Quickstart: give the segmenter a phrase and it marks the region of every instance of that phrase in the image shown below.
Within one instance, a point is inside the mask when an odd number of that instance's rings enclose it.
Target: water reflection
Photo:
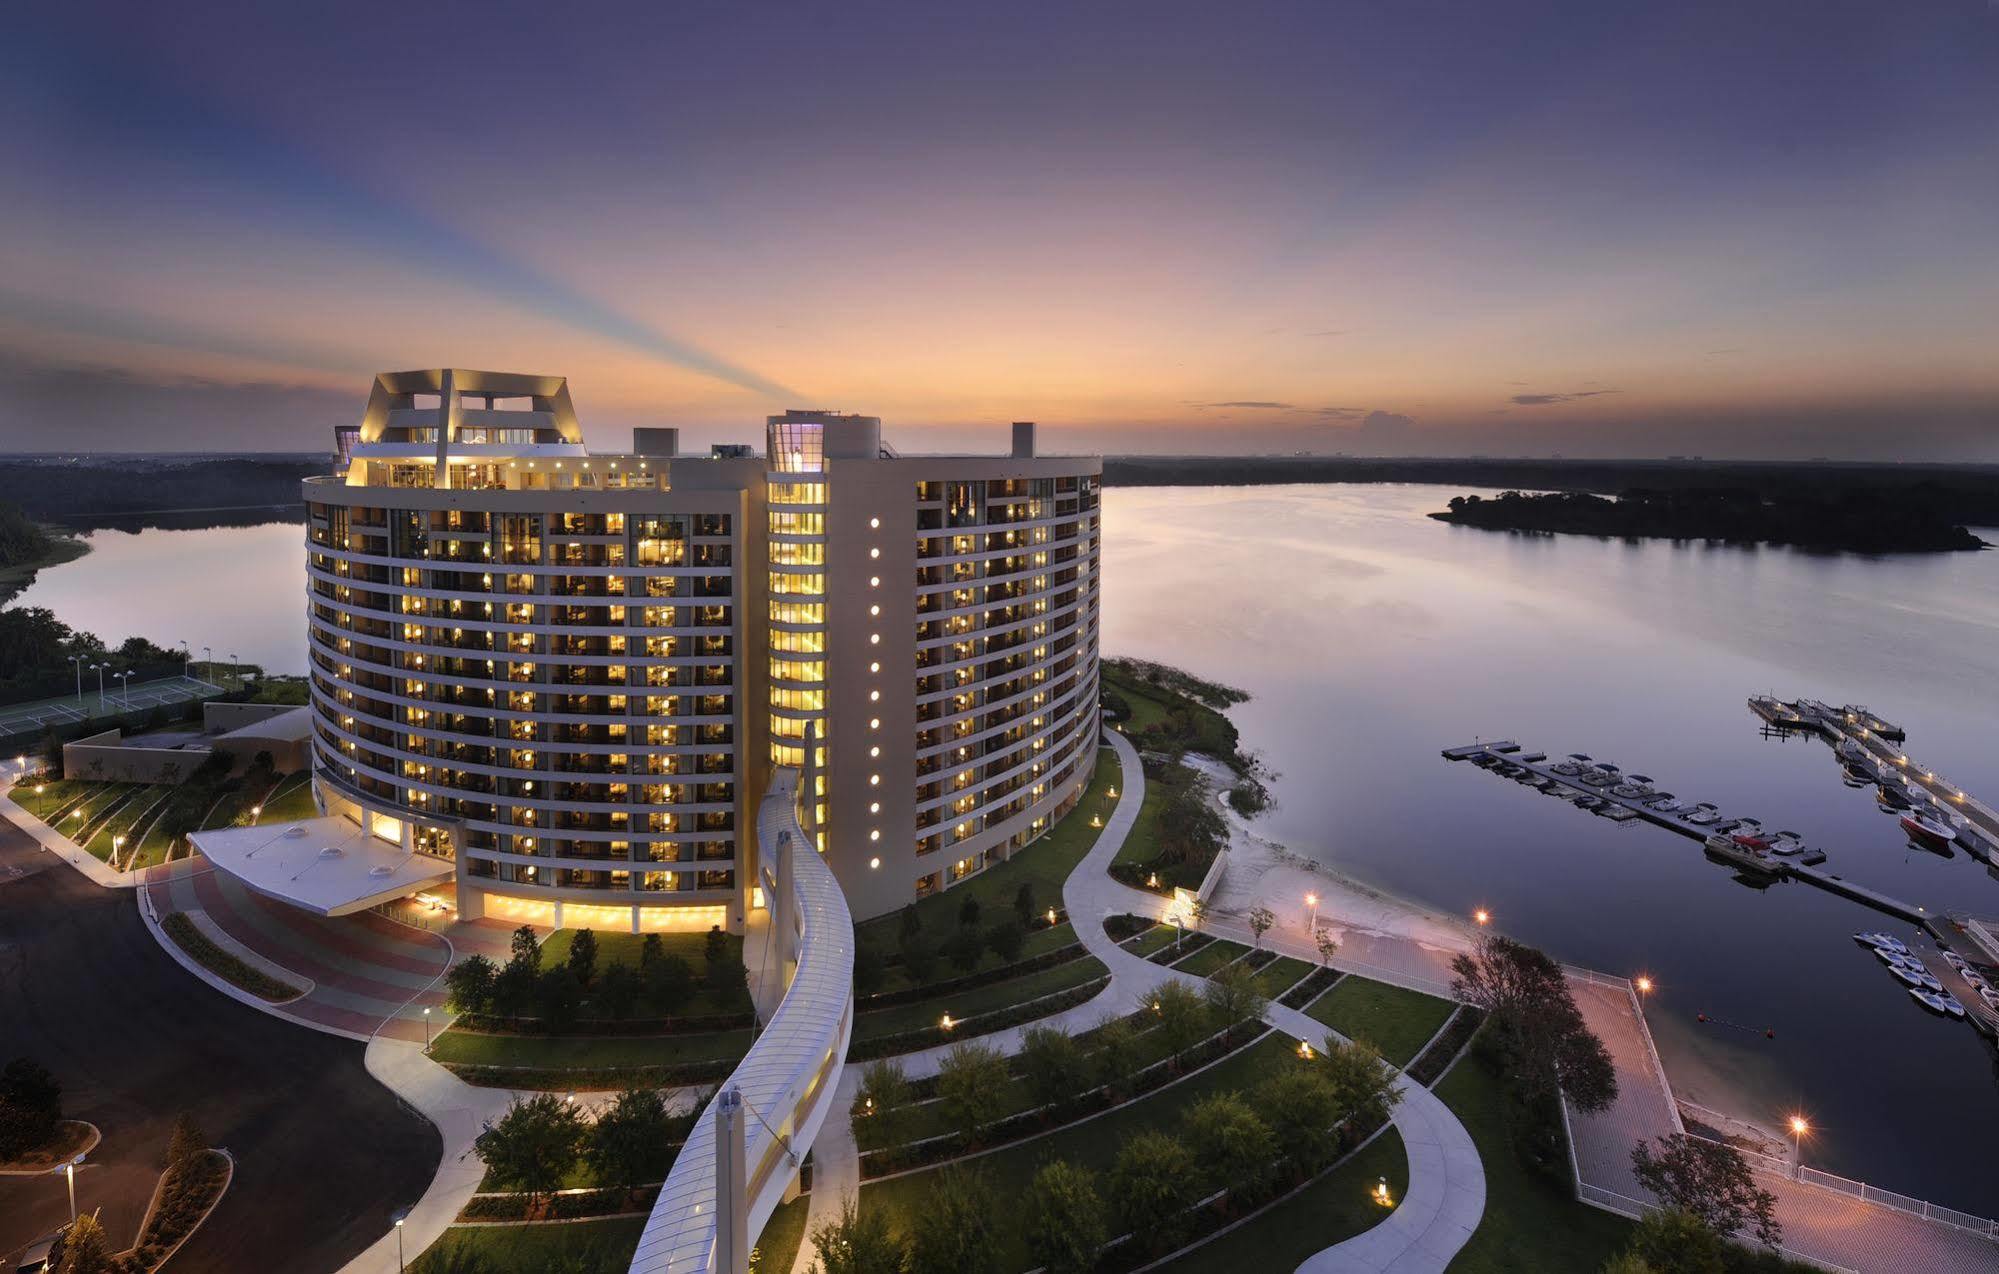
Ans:
[[[1106,493],[1106,650],[1173,662],[1253,692],[1236,714],[1246,742],[1280,772],[1268,834],[1378,886],[1460,913],[1485,902],[1505,929],[1584,965],[1659,978],[1651,1016],[1677,1086],[1687,1098],[1770,1119],[1797,1106],[1814,1111],[1816,1164],[1987,1214],[1986,1165],[1970,1147],[1999,1133],[1999,1091],[1989,1056],[1970,1029],[1926,1016],[1847,934],[1880,923],[1872,913],[1799,884],[1752,892],[1703,860],[1695,843],[1651,827],[1613,825],[1497,777],[1438,759],[1441,747],[1503,736],[1558,754],[1578,749],[1655,777],[1665,789],[1800,832],[1832,854],[1831,869],[1916,901],[1999,917],[1999,886],[1974,862],[1912,851],[1866,793],[1847,790],[1822,743],[1763,740],[1743,701],[1758,690],[1868,703],[1911,729],[1910,753],[1976,791],[1999,793],[1999,772],[1989,748],[1999,685],[1999,553],[1955,554],[1886,560],[1480,532],[1424,519],[1452,492],[1418,486],[1115,490]],[[1776,1038],[1695,1024],[1699,1013],[1777,1032]]]

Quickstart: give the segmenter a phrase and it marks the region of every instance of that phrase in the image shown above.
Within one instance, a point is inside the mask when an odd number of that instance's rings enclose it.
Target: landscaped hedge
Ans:
[[[1106,918],[1103,923],[1103,927],[1112,940],[1120,942],[1152,928],[1158,921],[1129,914],[1121,914]]]
[[[550,1030],[545,1020],[537,1017],[473,1013],[461,1015],[454,1024],[460,1029],[487,1034],[553,1036],[635,1036],[709,1033],[750,1028],[755,1025],[754,1013],[744,1012],[732,1014],[691,1015],[676,1017],[612,1019],[600,1018],[579,1018],[570,1028]]]
[[[857,1002],[856,1012],[894,1007],[967,990],[1036,972],[1081,958],[1087,953],[1082,943],[1078,942],[1027,959],[953,979],[861,997]]]
[[[847,1054],[847,1061],[861,1061],[915,1051],[994,1032],[1041,1018],[1087,1002],[1103,990],[1111,979],[1106,975],[1061,992],[958,1021],[948,1032],[940,1025],[852,1043]]]
[[[606,1187],[554,1194],[537,1220],[570,1220],[643,1213],[649,1211],[661,1188],[661,1183],[652,1183],[632,1190],[621,1187]],[[502,1194],[476,1194],[459,1213],[460,1221],[517,1221],[529,1219],[529,1196],[520,1193]]]
[[[516,1088],[542,1091],[636,1087],[668,1087],[713,1082],[728,1077],[738,1060],[720,1059],[712,1061],[613,1067],[564,1068],[560,1067],[519,1067],[484,1064],[442,1063],[462,1080],[475,1086]]]
[[[1414,1082],[1427,1087],[1434,1083],[1474,1035],[1485,1018],[1483,1010],[1464,1004],[1446,1026],[1405,1070],[1405,1074]]]
[[[296,998],[302,993],[299,988],[266,975],[211,941],[185,913],[175,912],[163,917],[162,927],[175,943],[200,964],[245,991],[270,1001],[282,1001]]]
[[[1287,1008],[1302,1009],[1338,983],[1345,975],[1339,971],[1321,965],[1312,971],[1309,975],[1280,996],[1278,1002]]]
[[[125,1268],[137,1272],[151,1271],[200,1223],[220,1196],[230,1174],[229,1160],[219,1151],[207,1149],[180,1167],[169,1167],[162,1179],[159,1195],[143,1233],[131,1253]]]

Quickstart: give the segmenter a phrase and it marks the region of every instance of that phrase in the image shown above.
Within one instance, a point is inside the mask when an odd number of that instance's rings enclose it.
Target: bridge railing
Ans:
[[[736,1224],[735,1208],[742,1208],[751,1242],[775,1209],[825,1119],[835,1116],[836,1077],[848,1047],[853,1021],[852,983],[855,941],[850,911],[840,887],[800,826],[796,812],[797,771],[783,768],[774,774],[758,814],[757,831],[764,861],[783,864],[774,886],[786,895],[769,899],[773,944],[794,935],[797,964],[782,1000],[740,1064],[717,1091],[737,1095],[748,1116],[742,1120],[742,1181],[721,1190],[717,1152],[725,1148],[718,1133],[715,1102],[702,1111],[678,1154],[645,1225],[631,1263],[632,1274],[709,1274],[716,1269],[720,1224]]]

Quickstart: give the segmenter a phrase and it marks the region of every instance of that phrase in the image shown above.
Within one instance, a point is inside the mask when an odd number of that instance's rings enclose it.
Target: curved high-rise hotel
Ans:
[[[1016,423],[1008,455],[897,455],[872,417],[795,410],[769,419],[766,454],[727,445],[683,456],[674,430],[638,430],[629,452],[589,452],[562,378],[443,369],[379,375],[358,432],[343,441],[344,473],[307,480],[308,628],[316,792],[323,808],[454,879],[461,915],[613,929],[738,928],[762,895],[753,816],[774,767],[798,768],[802,819],[861,919],[957,883],[1033,840],[1073,805],[1095,766],[1098,692],[1100,459],[1037,456],[1032,425]]]

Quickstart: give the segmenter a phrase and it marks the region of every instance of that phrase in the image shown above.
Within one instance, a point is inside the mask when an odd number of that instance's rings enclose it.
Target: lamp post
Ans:
[[[399,1273],[405,1269],[402,1234],[404,1224],[407,1218],[407,1212],[397,1214],[394,1218],[394,1228],[397,1242],[398,1264]]]
[[[425,1036],[424,1051],[427,1056],[431,1047],[431,1008],[427,1006],[422,1009],[422,1013]]]
[[[208,646],[204,646],[204,658],[205,670],[210,678],[214,677],[214,672],[212,654],[212,647]]]
[[[77,1166],[85,1160],[86,1152],[79,1152],[61,1167],[67,1177],[68,1195],[72,1226],[78,1219],[75,1190],[75,1171]]]
[[[1794,1139],[1794,1179],[1801,1179],[1802,1167],[1802,1137],[1811,1130],[1807,1120],[1800,1115],[1793,1114],[1789,1119],[1789,1129]]]
[[[104,678],[104,673],[108,665],[100,662],[92,665],[98,676],[100,696],[100,711],[106,709],[108,705],[105,695]]]
[[[87,661],[84,656],[72,656],[67,658],[76,666],[77,691],[78,707],[82,707],[84,702],[81,676],[84,666]]]
[[[1482,927],[1489,925],[1491,917],[1490,912],[1486,909],[1482,907],[1477,909],[1473,913],[1473,918],[1476,924]]]
[[[129,669],[114,674],[115,678],[121,681],[121,694],[123,705],[129,710],[131,705],[129,695],[129,684],[132,673]]]
[[[1317,928],[1317,914],[1319,903],[1319,897],[1315,892],[1311,892],[1306,895],[1305,901],[1311,909],[1309,933],[1316,934]]]

